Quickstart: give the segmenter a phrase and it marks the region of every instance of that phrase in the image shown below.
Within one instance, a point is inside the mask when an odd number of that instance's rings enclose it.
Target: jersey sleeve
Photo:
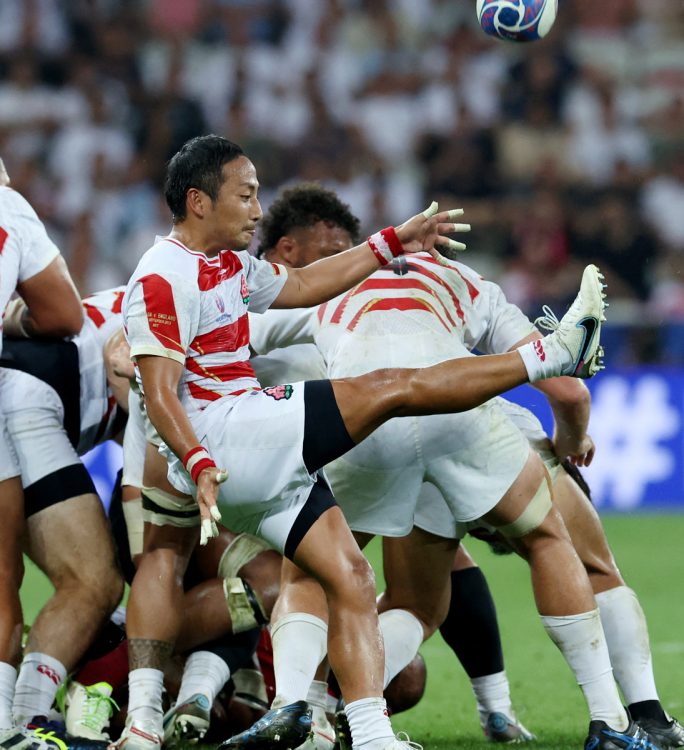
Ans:
[[[20,235],[21,243],[21,252],[18,273],[18,282],[20,283],[29,279],[44,270],[60,253],[59,249],[50,239],[44,226],[35,212],[28,203],[24,201],[25,207],[17,217],[17,229]]]
[[[195,280],[176,273],[150,273],[134,277],[129,283],[123,304],[124,323],[132,359],[142,355],[150,355],[166,357],[185,364],[187,348],[198,330],[200,310],[200,293]]]
[[[316,315],[317,308],[299,308],[295,309],[271,309],[260,315],[249,314],[250,334],[250,345],[256,354],[263,355],[277,349],[298,344],[313,343],[317,320]]]
[[[479,294],[474,304],[476,313],[473,326],[469,320],[465,330],[465,343],[470,348],[476,348],[483,353],[488,354],[505,353],[515,344],[537,330],[533,324],[516,305],[508,302],[502,289],[495,283],[480,279],[477,283]]]
[[[249,312],[262,313],[270,307],[282,289],[287,279],[287,268],[282,265],[255,258],[245,251],[238,253],[243,265],[249,290]]]

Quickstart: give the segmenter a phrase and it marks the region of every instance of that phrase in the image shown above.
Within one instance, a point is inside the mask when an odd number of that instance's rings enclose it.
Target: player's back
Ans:
[[[383,367],[426,367],[451,358],[471,355],[464,343],[464,328],[466,316],[479,292],[454,263],[442,267],[427,253],[399,259],[392,264],[380,269],[358,286],[318,309],[319,328],[316,334],[316,342],[328,365],[328,372],[331,377],[353,376]]]

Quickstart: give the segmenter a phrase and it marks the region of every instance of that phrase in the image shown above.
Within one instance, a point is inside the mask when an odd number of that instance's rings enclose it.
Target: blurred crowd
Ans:
[[[543,302],[562,306],[576,288],[580,266],[594,261],[604,269],[610,286],[612,325],[639,322],[639,329],[625,328],[623,360],[667,358],[684,335],[662,342],[668,324],[684,318],[684,3],[661,0],[559,0],[559,17],[548,39],[524,46],[486,38],[475,18],[474,0],[45,0],[1,0],[0,5],[0,150],[16,187],[33,203],[67,258],[83,293],[124,282],[155,234],[168,232],[170,218],[159,192],[165,162],[187,138],[214,131],[240,143],[257,166],[265,206],[284,183],[316,179],[338,191],[369,230],[402,220],[437,199],[445,206],[463,206],[473,227],[466,262],[502,284],[510,299],[534,315]]]

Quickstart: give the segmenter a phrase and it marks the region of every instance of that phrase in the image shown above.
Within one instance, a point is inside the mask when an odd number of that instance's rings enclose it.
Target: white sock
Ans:
[[[481,724],[485,723],[489,714],[497,712],[504,714],[510,718],[514,717],[510,696],[510,686],[504,670],[498,673],[471,678],[471,685],[477,701],[477,708],[480,716]]]
[[[395,738],[389,718],[385,700],[379,698],[366,698],[354,701],[346,705],[345,710],[352,736],[352,742],[354,750],[383,750]]]
[[[18,724],[25,724],[36,716],[48,716],[58,689],[65,679],[67,674],[66,669],[62,663],[49,655],[38,652],[32,652],[25,655],[20,668],[16,683],[13,707],[14,720]]]
[[[327,706],[328,690],[328,686],[327,682],[314,680],[312,682],[307,695],[306,700],[310,705],[319,707],[325,710]]]
[[[642,608],[634,591],[626,586],[620,586],[595,595],[615,677],[621,689],[627,704],[650,700],[659,700],[654,678],[647,624]]]
[[[565,616],[541,616],[542,622],[548,634],[560,650],[574,674],[587,702],[590,714],[592,720],[604,720],[611,728],[621,731],[628,727],[628,718],[622,705],[612,673],[611,664],[598,610],[596,609],[589,612]]]
[[[211,705],[230,677],[230,671],[225,661],[214,653],[207,651],[198,651],[191,654],[186,661],[181,684],[177,698],[176,705],[180,705],[197,693],[204,695]]]
[[[384,689],[388,686],[389,682],[405,667],[409,664],[416,655],[423,641],[424,633],[422,625],[418,619],[411,613],[402,609],[392,609],[379,614],[379,624],[384,643],[385,658],[384,673]]]
[[[520,354],[528,374],[529,382],[534,383],[541,380],[560,375],[563,365],[568,363],[560,362],[558,354],[562,348],[558,347],[546,347],[542,338],[520,346],[516,351]]]
[[[323,620],[310,614],[298,612],[286,615],[278,620],[271,630],[276,688],[276,696],[271,707],[277,708],[301,700],[305,700],[317,669],[327,652],[327,644],[328,626]]]
[[[146,724],[146,729],[163,737],[163,717],[162,704],[163,672],[157,669],[147,668],[139,668],[130,671],[128,680],[129,686],[128,718],[126,725],[130,725],[133,721]]]
[[[9,729],[14,726],[13,713],[13,702],[17,672],[15,668],[6,662],[0,662],[0,731]]]

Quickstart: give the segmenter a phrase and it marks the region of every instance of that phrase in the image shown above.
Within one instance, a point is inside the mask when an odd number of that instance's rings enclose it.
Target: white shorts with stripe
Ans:
[[[290,530],[310,495],[316,479],[307,470],[302,457],[304,429],[304,382],[284,386],[276,386],[247,392],[237,397],[224,397],[209,405],[199,416],[195,415],[193,422],[201,444],[206,447],[218,467],[228,470],[228,480],[220,486],[218,502],[223,524],[235,533],[247,532],[262,538],[279,551],[283,553]],[[163,445],[161,450],[169,462],[168,480],[178,491],[195,495],[197,490],[179,460]]]
[[[411,532],[423,482],[431,482],[448,501],[450,518],[466,522],[478,518],[490,510],[513,483],[527,460],[530,446],[497,404],[491,402],[465,413],[392,419],[352,450],[326,467],[326,474],[331,483],[337,501],[343,511],[352,530],[386,536],[403,536]]]

